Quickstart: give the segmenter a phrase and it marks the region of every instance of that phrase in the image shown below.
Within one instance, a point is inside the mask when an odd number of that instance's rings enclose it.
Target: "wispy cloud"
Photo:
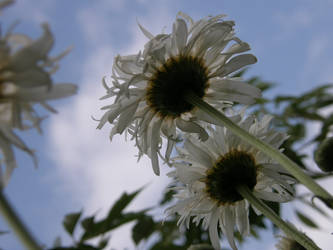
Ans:
[[[161,177],[154,176],[149,158],[145,157],[138,162],[136,156],[137,150],[131,141],[125,142],[124,136],[116,136],[111,143],[109,137],[111,126],[107,124],[102,130],[95,130],[98,123],[90,117],[100,118],[102,114],[99,110],[102,106],[111,104],[110,100],[99,101],[98,99],[106,93],[101,83],[103,77],[111,74],[112,63],[115,52],[112,46],[99,39],[98,34],[106,28],[102,21],[108,18],[102,15],[108,12],[94,12],[83,10],[78,15],[86,39],[97,38],[90,44],[92,49],[85,59],[82,68],[82,76],[79,94],[72,99],[72,103],[62,110],[61,114],[52,118],[50,130],[52,135],[49,142],[51,149],[54,153],[54,161],[57,166],[58,173],[67,189],[76,201],[82,205],[87,213],[99,211],[98,215],[103,215],[114,201],[125,191],[132,191],[149,184],[133,203],[131,209],[142,209],[156,204],[158,198],[169,181],[165,176],[168,167],[161,173]],[[143,46],[146,41],[143,35],[139,34],[137,26],[125,28],[132,31],[130,41],[122,53],[137,53]],[[130,232],[126,226],[120,230],[112,239],[112,245],[122,248],[127,247],[134,248],[130,240]],[[162,14],[151,8],[142,21],[147,22],[156,18],[163,22],[163,18],[170,19],[164,8]],[[109,32],[120,32],[124,27]]]
[[[276,23],[278,23],[280,27],[280,30],[279,34],[277,34],[275,38],[280,41],[290,37],[296,36],[300,31],[301,30],[307,28],[312,25],[315,19],[315,17],[313,11],[312,12],[310,8],[301,7],[299,8],[292,9],[287,12],[278,12],[272,17],[274,18]]]

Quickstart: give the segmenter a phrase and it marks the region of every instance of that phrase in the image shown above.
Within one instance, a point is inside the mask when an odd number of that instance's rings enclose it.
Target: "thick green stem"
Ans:
[[[2,215],[20,240],[23,245],[24,245],[26,249],[33,250],[42,250],[42,249],[38,244],[21,220],[9,203],[9,202],[6,198],[4,192],[3,194],[3,190],[0,190],[0,211]]]
[[[294,239],[306,249],[311,250],[320,250],[313,241],[304,234],[300,232],[293,226],[289,223],[287,223],[281,219],[278,215],[275,214],[275,212],[259,199],[253,195],[253,194],[249,189],[247,186],[239,186],[238,185],[237,190],[242,197],[250,202],[250,204],[260,211],[277,226],[289,237]]]
[[[318,184],[300,168],[297,164],[292,161],[278,150],[272,147],[241,128],[233,122],[222,113],[198,97],[194,94],[189,94],[186,96],[186,100],[193,105],[197,107],[208,114],[214,119],[218,121],[235,134],[247,142],[260,150],[268,156],[275,160],[279,163],[291,174],[299,181],[302,183],[318,197],[324,201],[327,206],[333,209],[333,196],[329,193]]]

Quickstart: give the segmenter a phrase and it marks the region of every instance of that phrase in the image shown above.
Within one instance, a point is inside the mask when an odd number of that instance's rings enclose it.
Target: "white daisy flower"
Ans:
[[[239,185],[246,185],[257,198],[278,202],[286,202],[293,199],[294,191],[290,184],[295,181],[283,168],[276,164],[263,153],[242,140],[224,127],[215,127],[207,126],[210,135],[208,140],[204,142],[200,140],[194,135],[188,135],[183,148],[176,147],[179,155],[171,160],[176,169],[167,175],[176,179],[176,183],[181,182],[183,186],[178,185],[174,188],[177,192],[175,196],[178,200],[175,205],[167,209],[167,214],[180,213],[179,225],[185,225],[188,229],[191,218],[197,225],[201,221],[204,228],[208,229],[212,245],[216,249],[221,249],[218,232],[218,227],[225,234],[231,247],[237,249],[234,240],[234,229],[236,225],[241,234],[245,236],[249,234],[250,229],[248,216],[249,210],[249,202],[240,195],[236,190]],[[287,137],[286,135],[269,129],[269,124],[272,117],[267,115],[259,121],[251,116],[245,119],[242,114],[231,117],[243,129],[276,148],[278,148]]]
[[[177,129],[186,132],[199,134],[200,138],[205,141],[208,137],[206,132],[198,123],[203,115],[191,104],[184,100],[189,93],[193,93],[215,107],[221,108],[225,104],[235,102],[250,104],[257,98],[261,96],[259,89],[245,83],[238,78],[232,78],[227,75],[256,62],[255,56],[248,54],[239,54],[250,49],[249,45],[234,36],[234,21],[222,21],[223,15],[205,18],[195,22],[187,15],[179,13],[170,34],[159,34],[155,36],[139,25],[140,29],[149,40],[146,44],[143,51],[133,55],[121,56],[116,56],[114,61],[111,87],[103,80],[107,93],[102,99],[114,97],[114,103],[101,109],[107,110],[100,121],[98,128],[102,128],[106,122],[114,124],[110,135],[111,139],[116,134],[122,134],[125,130],[136,140],[136,144],[139,149],[139,157],[146,153],[151,159],[154,172],[159,176],[159,166],[158,157],[161,148],[162,136],[169,142],[163,159],[168,162],[173,147],[177,140]]]
[[[77,87],[73,84],[68,83],[52,84],[51,76],[58,68],[58,61],[70,51],[68,50],[53,58],[49,57],[48,54],[54,43],[54,39],[47,24],[42,24],[43,34],[38,40],[33,40],[26,35],[11,32],[15,26],[12,26],[6,34],[0,37],[0,148],[2,152],[0,163],[0,176],[2,179],[2,186],[6,185],[11,174],[16,165],[13,149],[13,145],[35,157],[33,151],[27,147],[24,143],[13,131],[13,129],[25,130],[31,128],[36,128],[40,131],[40,123],[43,118],[38,116],[32,105],[39,103],[45,108],[52,112],[56,112],[46,101],[70,96],[76,93]],[[2,173],[2,164],[6,164],[6,172]]]

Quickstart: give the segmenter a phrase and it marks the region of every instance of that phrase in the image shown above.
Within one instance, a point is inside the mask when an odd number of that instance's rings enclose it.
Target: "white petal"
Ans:
[[[224,65],[214,73],[214,76],[218,76],[222,77],[227,75],[238,70],[239,69],[245,66],[256,63],[257,61],[256,57],[251,54],[241,54],[243,55],[239,55],[232,58]]]
[[[263,190],[258,191],[254,190],[253,193],[257,198],[262,199],[269,201],[278,202],[285,202],[289,201],[293,199],[293,197],[289,195],[283,195],[276,193],[265,191],[261,191]]]
[[[198,147],[194,144],[189,139],[185,141],[184,146],[188,151],[191,157],[197,160],[199,163],[207,168],[211,167],[213,163],[212,164],[212,160],[208,154],[199,147]]]
[[[148,39],[152,39],[155,37],[147,30],[138,22],[137,22],[140,29],[143,33]]]
[[[239,43],[234,44],[225,52],[222,53],[225,54],[231,54],[240,53],[250,50],[250,47],[248,43],[244,42],[239,41],[241,42]]]
[[[187,184],[191,184],[199,179],[204,177],[205,176],[197,172],[195,168],[182,164],[174,164],[174,165],[176,168],[177,176],[182,183]]]
[[[207,122],[211,124],[218,125],[224,127],[224,123],[220,122],[221,121],[209,115],[205,112],[200,109],[195,111],[195,115],[198,120],[201,120]]]
[[[7,80],[12,81],[19,86],[25,88],[40,86],[46,86],[50,87],[51,83],[51,79],[49,74],[42,69],[37,67],[32,67],[24,71],[15,73],[15,74]]]
[[[182,51],[186,44],[187,38],[187,27],[186,22],[182,19],[177,19],[174,24],[173,27],[173,37],[175,41],[179,53]]]
[[[26,89],[19,89],[18,95],[21,100],[28,101],[34,101],[36,102],[56,99],[63,98],[76,94],[77,90],[78,89],[76,85],[68,83],[64,83],[60,84],[54,84],[50,90],[46,89],[48,88],[42,87]]]
[[[206,131],[199,125],[193,122],[182,120],[184,119],[179,118],[177,119],[176,120],[176,124],[178,128],[185,132],[193,133],[197,133],[199,134],[199,138],[203,141],[207,140],[208,139],[208,135]]]
[[[229,206],[225,206],[224,209],[223,221],[224,227],[221,227],[221,228],[223,232],[227,237],[227,239],[229,243],[233,250],[237,250],[237,248],[235,244],[234,237],[235,218],[234,209]]]
[[[244,201],[240,201],[235,208],[236,208],[236,222],[238,229],[241,234],[241,235],[245,236],[249,235],[250,231],[249,218],[249,212],[248,205],[245,199]]]
[[[236,93],[234,94],[247,95],[256,98],[262,97],[261,96],[261,90],[256,87],[246,83],[243,81],[236,80],[230,79],[220,79],[222,80],[215,81],[211,83],[211,86],[214,90],[219,91],[230,94]]]
[[[38,60],[42,60],[46,58],[48,52],[49,52],[53,45],[54,41],[52,34],[50,31],[49,26],[45,23],[41,26],[44,30],[43,36],[29,45],[19,50],[14,54],[10,63],[10,67],[15,69],[19,71],[32,66],[30,65],[34,65],[36,64]]]
[[[127,108],[128,109],[123,110],[119,117],[118,122],[118,126],[117,130],[119,134],[122,134],[124,130],[128,127],[133,120],[134,115],[138,106],[138,102],[135,103]]]
[[[151,151],[150,153],[152,165],[153,169],[155,174],[158,175],[160,174],[158,158],[158,146],[160,139],[160,127],[162,122],[163,121],[159,118],[154,117],[156,118],[154,119],[151,131],[151,142],[150,146]]]
[[[223,100],[227,101],[238,102],[242,104],[247,104],[245,105],[253,104],[255,101],[256,100],[252,97],[247,95],[235,93],[216,92],[208,94],[207,94],[205,98],[208,100],[206,101],[210,101],[210,97],[212,99]]]
[[[219,209],[214,209],[210,218],[209,225],[209,234],[210,240],[215,250],[221,250],[220,240],[218,234],[218,227],[217,229],[218,224],[218,220],[219,216],[218,211],[219,213]]]

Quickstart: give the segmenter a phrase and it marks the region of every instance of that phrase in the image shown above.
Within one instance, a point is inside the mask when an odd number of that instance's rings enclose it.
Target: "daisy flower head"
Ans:
[[[226,236],[231,247],[237,249],[234,240],[234,231],[235,225],[241,234],[245,236],[249,234],[250,229],[248,216],[249,210],[249,202],[238,193],[237,187],[246,186],[258,198],[270,201],[281,202],[290,201],[293,197],[294,191],[290,184],[294,181],[283,169],[260,151],[238,137],[224,127],[213,127],[206,125],[210,135],[208,140],[204,142],[194,135],[188,135],[182,148],[176,147],[179,155],[172,159],[175,170],[167,174],[175,179],[177,184],[182,183],[175,186],[177,203],[166,210],[168,215],[177,213],[181,216],[177,224],[189,227],[190,220],[197,224],[201,221],[204,229],[208,229],[211,242],[215,249],[221,249],[218,232],[219,228]],[[278,148],[287,137],[282,133],[277,132],[269,128],[271,116],[266,115],[260,121],[251,116],[245,118],[241,113],[231,117],[240,127],[274,147]]]
[[[13,151],[13,146],[17,147],[34,157],[33,151],[27,147],[23,141],[14,133],[13,129],[26,130],[26,129],[35,128],[40,131],[40,122],[44,119],[36,113],[34,106],[37,103],[51,112],[57,112],[46,101],[67,97],[76,93],[77,88],[74,84],[66,83],[53,84],[51,76],[59,67],[58,63],[61,58],[67,54],[69,49],[57,56],[53,57],[47,56],[54,44],[54,39],[48,25],[42,23],[43,32],[42,36],[35,40],[23,34],[13,32],[14,25],[3,35],[0,36],[0,148],[1,152],[0,167],[0,173],[2,186],[6,185],[11,174],[16,165],[15,159]],[[1,164],[6,166],[6,172],[3,173]]]
[[[258,89],[243,82],[238,78],[233,78],[229,75],[245,66],[255,63],[257,59],[251,54],[241,54],[250,49],[249,45],[235,36],[233,21],[223,21],[224,15],[208,17],[195,22],[190,17],[183,13],[179,13],[174,23],[171,33],[153,35],[139,24],[140,29],[149,40],[145,45],[143,51],[133,55],[115,56],[112,72],[112,87],[103,80],[103,84],[107,91],[106,95],[100,99],[114,97],[114,103],[103,108],[106,112],[101,118],[98,128],[103,127],[106,122],[113,124],[110,137],[127,131],[136,142],[139,152],[139,157],[145,154],[150,157],[155,174],[159,175],[159,165],[158,154],[168,162],[173,147],[177,141],[179,130],[190,133],[197,133],[202,140],[208,139],[208,134],[200,124],[202,113],[186,100],[186,95],[193,94],[212,105],[219,108],[234,102],[249,104],[253,103],[261,94]],[[167,145],[164,156],[160,154],[162,138],[167,139]]]

